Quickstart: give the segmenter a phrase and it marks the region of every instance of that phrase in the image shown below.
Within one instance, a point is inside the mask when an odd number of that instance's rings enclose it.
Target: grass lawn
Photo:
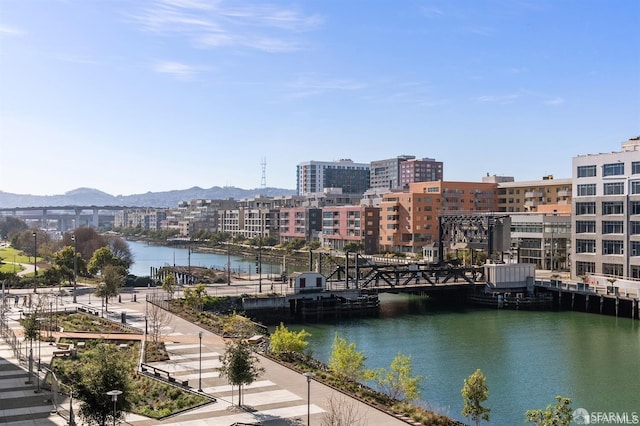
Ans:
[[[0,249],[0,259],[3,263],[0,267],[0,272],[10,273],[15,271],[16,273],[22,271],[24,268],[20,265],[14,265],[14,263],[22,263],[33,264],[33,256],[28,255],[23,252],[10,247],[4,247]],[[40,261],[43,259],[39,258],[36,260]]]

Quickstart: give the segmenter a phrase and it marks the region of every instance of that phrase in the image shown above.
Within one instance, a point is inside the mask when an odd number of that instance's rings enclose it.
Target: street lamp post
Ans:
[[[310,424],[310,385],[311,381],[314,376],[314,374],[310,372],[305,372],[307,373],[303,373],[307,380],[308,387],[307,400],[308,405],[307,416],[307,426],[311,425]]]
[[[37,263],[36,259],[37,253],[37,233],[33,231],[32,235],[34,239],[34,293],[37,293]]]
[[[199,387],[197,391],[202,392],[202,341],[202,337],[203,333],[201,330],[198,334],[200,343],[199,346]]]
[[[230,252],[230,243],[228,239],[227,242],[227,285],[231,286],[231,271]]]
[[[106,394],[110,396],[113,402],[113,425],[115,426],[116,424],[117,410],[117,400],[118,396],[122,394],[123,392],[119,390],[112,390],[106,393]]]
[[[53,302],[49,301],[50,309],[49,315],[49,319],[48,323],[49,323],[48,337],[49,341],[49,345],[53,346],[53,338],[52,334],[53,320],[52,322],[53,316]]]
[[[38,358],[37,371],[40,372],[41,370],[41,341],[42,335],[41,331],[42,322],[43,318],[41,317],[39,318],[38,319]]]
[[[77,287],[77,240],[75,234],[71,236],[74,243],[74,254],[73,265],[74,277],[73,298],[73,303],[77,303],[76,289]]]

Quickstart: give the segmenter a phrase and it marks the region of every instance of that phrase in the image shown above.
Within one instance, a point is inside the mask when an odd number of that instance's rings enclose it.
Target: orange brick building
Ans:
[[[441,211],[458,211],[462,213],[479,212],[492,212],[497,211],[497,183],[472,182],[434,181],[426,182],[410,183],[408,191],[387,193],[383,196],[380,207],[380,232],[379,249],[383,251],[413,253],[419,252],[423,246],[429,245],[438,241],[438,217]]]

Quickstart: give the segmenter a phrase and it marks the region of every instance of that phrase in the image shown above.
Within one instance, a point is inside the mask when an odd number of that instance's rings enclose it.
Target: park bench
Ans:
[[[179,384],[184,387],[188,387],[188,380],[179,380],[172,376],[170,372],[153,366],[148,364],[142,363],[141,366],[141,372],[145,373],[153,374],[154,377],[165,379],[164,378],[166,375],[166,380],[170,383],[174,383]]]

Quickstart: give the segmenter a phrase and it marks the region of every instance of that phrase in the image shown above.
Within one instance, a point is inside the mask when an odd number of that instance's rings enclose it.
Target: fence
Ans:
[[[0,333],[5,342],[12,348],[15,358],[18,359],[21,365],[26,365],[27,361],[27,349],[26,345],[23,345],[23,342],[19,340],[15,333],[9,326],[7,317],[2,317],[0,324]],[[24,355],[22,352],[24,348]]]

